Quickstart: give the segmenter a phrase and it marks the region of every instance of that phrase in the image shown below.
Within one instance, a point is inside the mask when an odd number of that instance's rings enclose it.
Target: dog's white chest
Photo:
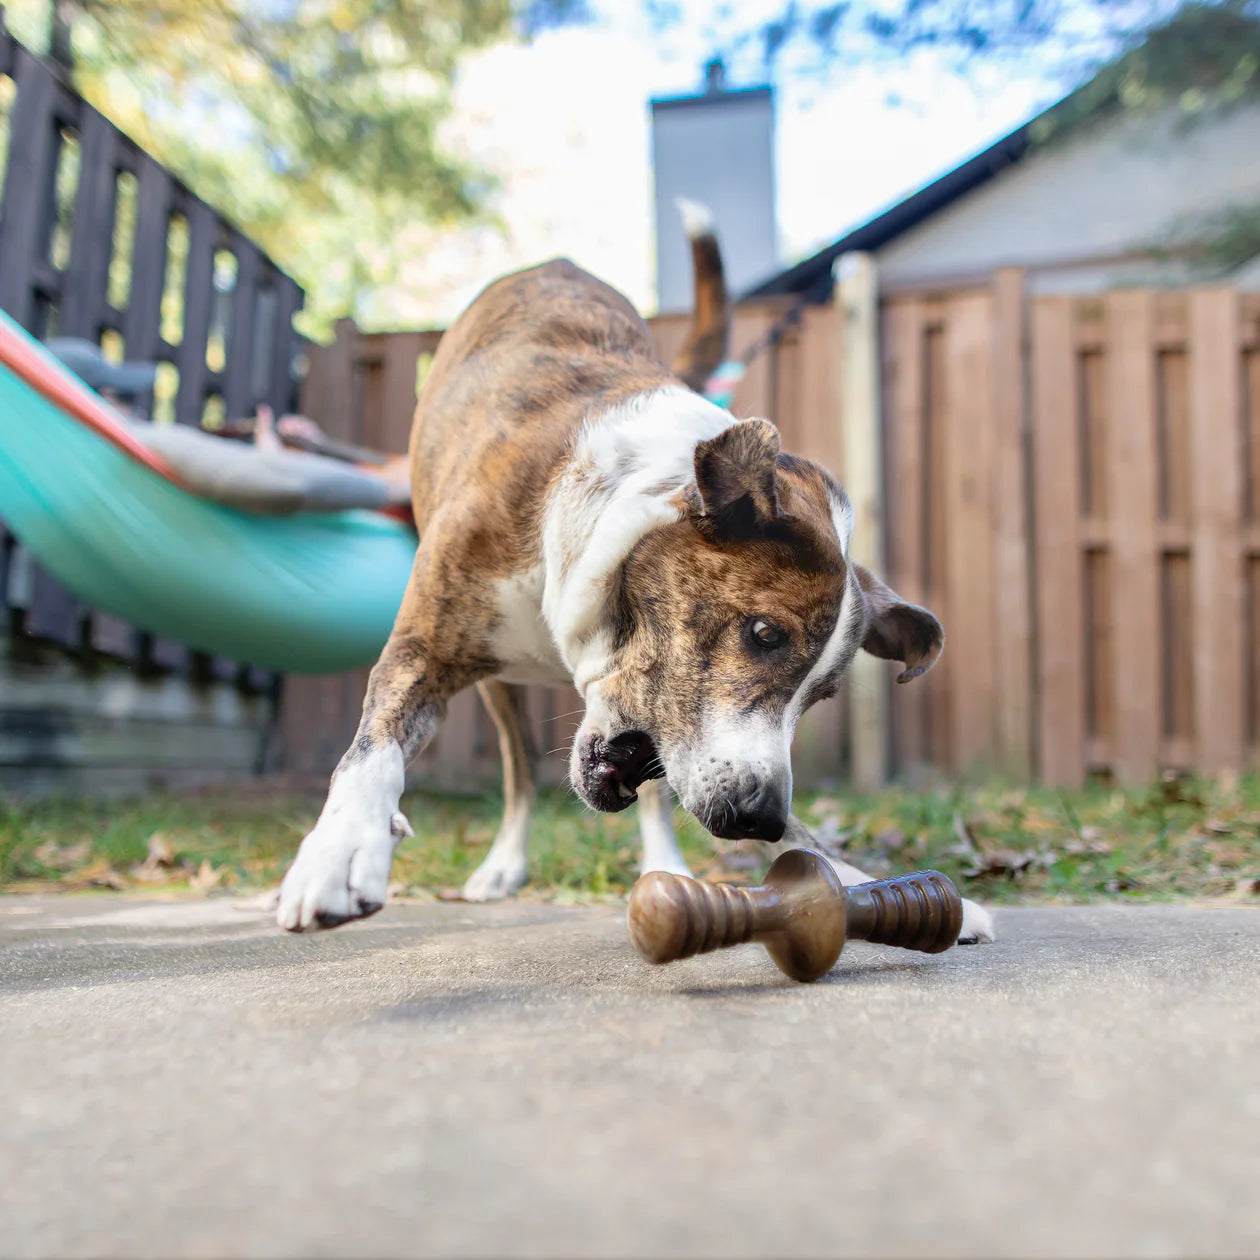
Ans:
[[[570,675],[560,658],[556,645],[542,615],[542,599],[544,584],[543,566],[537,565],[526,573],[499,581],[496,592],[500,616],[491,641],[492,651],[502,664],[497,676],[506,683],[562,685],[570,683]]]

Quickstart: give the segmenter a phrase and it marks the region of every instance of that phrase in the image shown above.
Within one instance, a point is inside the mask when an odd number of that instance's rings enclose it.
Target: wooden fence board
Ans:
[[[934,763],[942,767],[952,766],[952,691],[950,683],[950,664],[966,642],[957,636],[957,627],[952,617],[948,560],[951,541],[948,526],[949,517],[945,489],[948,467],[952,465],[949,447],[950,430],[947,420],[947,341],[942,304],[934,302],[925,309],[924,350],[924,476],[922,482],[926,538],[924,554],[926,606],[936,615],[945,629],[947,651],[934,671],[928,704],[929,724],[929,746]]]
[[[131,256],[131,282],[123,332],[129,358],[140,358],[154,353],[159,339],[161,301],[166,274],[168,229],[173,190],[170,178],[160,165],[146,154],[140,156],[137,174],[138,184]]]
[[[261,268],[258,254],[244,239],[234,235],[230,248],[237,260],[237,272],[232,297],[226,368],[224,374],[223,394],[227,415],[232,420],[252,415],[256,399],[252,397],[251,373],[257,309],[257,294]]]
[[[1077,432],[1076,355],[1073,335],[1071,299],[1064,297],[1035,298],[1031,312],[1032,434],[1034,497],[1034,537],[1038,564],[1035,605],[1038,649],[1036,674],[1037,746],[1041,777],[1048,782],[1075,787],[1084,777],[1085,755],[1083,571],[1079,537],[1081,495]]]
[[[1085,651],[1082,682],[1085,692],[1085,730],[1086,738],[1085,765],[1090,771],[1109,772],[1114,735],[1114,660],[1116,645],[1113,629],[1110,573],[1112,557],[1104,547],[1089,547],[1083,552],[1084,580],[1084,617]]]
[[[774,353],[762,353],[751,362],[736,390],[731,409],[734,415],[740,418],[758,417],[772,418],[774,395]],[[759,308],[736,311],[731,340],[733,354],[742,354],[768,332],[779,316],[779,311]]]
[[[116,205],[116,183],[117,133],[111,124],[93,110],[84,110],[80,136],[81,168],[76,196],[70,258],[64,283],[61,307],[61,329],[64,335],[99,340],[105,313],[108,272],[113,240]]]
[[[834,351],[838,340],[837,315],[834,305],[807,308],[802,314],[798,332],[791,339],[793,359],[781,357],[777,371],[781,395],[789,375],[797,375],[796,413],[790,438],[785,435],[787,449],[815,459],[843,484],[844,468],[844,434],[841,411],[842,356]],[[801,782],[834,787],[847,770],[849,700],[843,689],[836,697],[819,703],[803,716],[794,745],[794,773]]]
[[[160,338],[161,303],[166,271],[169,222],[173,193],[171,178],[156,161],[143,153],[138,156],[136,212],[131,253],[131,277],[123,334],[129,357],[136,359],[155,356]],[[141,641],[141,650],[147,664],[172,671],[184,671],[189,667],[190,653],[186,647],[172,640],[146,634]]]
[[[11,115],[3,210],[0,214],[0,258],[44,262],[52,228],[49,211],[52,204],[57,148],[55,117],[56,81],[34,55],[19,47],[14,57],[13,77],[18,89]],[[12,265],[0,267],[0,307],[35,336],[43,333],[35,290],[24,270]]]
[[[775,361],[772,376],[774,395],[766,415],[773,420],[781,435],[783,449],[791,451],[804,450],[803,437],[808,421],[804,413],[802,355],[801,337],[797,329],[786,332],[771,352]]]
[[[1027,442],[1026,363],[1026,301],[1023,272],[1009,268],[998,271],[994,276],[992,321],[993,389],[993,488],[996,710],[996,764],[1014,776],[1025,777],[1031,772],[1032,666]]]
[[[1174,349],[1166,349],[1158,355],[1158,443],[1157,512],[1160,520],[1185,525],[1190,521],[1190,486],[1191,466],[1188,387],[1189,358],[1182,345]],[[1237,355],[1237,341],[1232,344]]]
[[[303,304],[303,294],[296,281],[276,271],[274,281],[276,292],[276,309],[273,317],[274,329],[265,397],[274,399],[282,414],[295,404],[296,398],[294,371],[294,359],[297,342],[293,327],[293,320]]]
[[[690,324],[690,315],[661,315],[648,322],[656,351],[662,362],[667,364],[672,363],[685,341]],[[728,348],[731,354],[736,353],[735,344]]]
[[[836,327],[837,313],[833,305],[806,308],[802,314],[796,363],[800,378],[799,413],[797,444],[789,448],[818,461],[843,484],[844,476],[844,435],[841,403],[843,360],[834,350],[840,335]]]
[[[417,376],[417,363],[424,344],[423,335],[417,334],[397,334],[390,338],[382,363],[382,401],[383,411],[377,422],[380,426],[378,447],[385,451],[400,453],[407,451],[417,400],[416,382]],[[374,418],[365,416],[365,425]]]
[[[1189,393],[1189,497],[1193,515],[1192,634],[1193,648],[1195,764],[1210,773],[1242,765],[1244,741],[1244,561],[1242,543],[1242,450],[1238,308],[1236,295],[1228,289],[1195,291],[1190,300],[1191,347]]]
[[[1245,395],[1242,406],[1244,442],[1245,446],[1243,502],[1244,519],[1248,524],[1260,520],[1260,348],[1251,347],[1245,353],[1242,374],[1242,385]]]
[[[1161,757],[1162,764],[1177,767],[1187,763],[1195,725],[1193,716],[1195,687],[1193,676],[1192,569],[1190,556],[1180,551],[1160,556],[1161,621],[1164,639],[1162,658],[1162,712],[1161,733],[1164,740]],[[1195,568],[1200,564],[1196,555]]]
[[[961,772],[980,767],[992,758],[996,693],[993,480],[993,431],[990,356],[991,300],[987,294],[965,296],[949,302],[945,354],[945,461],[942,468],[942,495],[948,542],[945,567],[950,633],[961,649],[944,658],[950,697],[950,764]]]
[[[1106,447],[1111,565],[1115,728],[1111,762],[1121,782],[1146,782],[1158,768],[1161,720],[1161,615],[1154,525],[1157,517],[1157,459],[1155,425],[1155,358],[1153,348],[1153,306],[1150,292],[1138,290],[1112,293],[1107,300],[1107,427]]]
[[[183,332],[176,354],[175,362],[179,375],[175,414],[177,423],[199,425],[204,412],[210,371],[206,359],[206,346],[210,330],[214,298],[213,277],[214,255],[218,229],[209,207],[196,202],[188,213],[188,250],[183,293]]]
[[[1245,608],[1245,646],[1246,652],[1244,665],[1245,691],[1244,695],[1246,756],[1249,763],[1255,766],[1260,748],[1260,559],[1253,553],[1246,557]]]
[[[903,598],[920,605],[928,604],[926,573],[927,568],[925,387],[926,315],[924,301],[908,297],[887,303],[884,318],[885,456],[886,514],[888,582]],[[930,684],[940,682],[934,673],[918,684],[894,688],[890,709],[894,768],[905,773],[927,764],[930,749],[929,706]]]
[[[299,407],[302,413],[315,420],[331,437],[344,442],[363,444],[364,437],[355,403],[355,386],[358,333],[353,321],[343,318],[336,323],[334,342],[314,349],[310,356],[310,366],[300,392]]]
[[[1078,359],[1078,386],[1072,426],[1074,438],[1080,442],[1080,502],[1082,515],[1097,527],[1108,518],[1108,486],[1106,474],[1106,440],[1107,402],[1105,390],[1104,356],[1100,349],[1086,348],[1078,334],[1077,345],[1081,352]]]

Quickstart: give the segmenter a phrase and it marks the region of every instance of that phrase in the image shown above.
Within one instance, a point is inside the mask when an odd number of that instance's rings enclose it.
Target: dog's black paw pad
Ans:
[[[333,928],[350,921],[357,916],[324,911],[320,911],[315,914],[315,922],[322,928]]]
[[[369,916],[379,911],[383,907],[383,902],[361,898],[357,901],[360,913],[363,917]]]

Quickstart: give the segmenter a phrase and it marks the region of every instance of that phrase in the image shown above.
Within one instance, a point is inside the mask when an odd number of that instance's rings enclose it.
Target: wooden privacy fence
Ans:
[[[1020,272],[1005,271],[983,290],[890,296],[884,306],[886,472],[890,577],[906,596],[923,600],[941,616],[950,641],[932,684],[905,698],[893,712],[897,764],[926,763],[957,771],[991,766],[1071,785],[1094,773],[1141,783],[1162,767],[1215,772],[1252,763],[1257,739],[1255,596],[1260,592],[1260,531],[1256,522],[1260,444],[1260,296],[1219,288],[1158,292],[1136,289],[1086,296],[1026,296]]]
[[[0,307],[37,338],[78,337],[106,345],[111,354],[160,363],[153,413],[156,419],[199,425],[204,417],[249,416],[260,402],[283,412],[293,404],[295,342],[291,319],[304,300],[300,288],[230,222],[198,198],[73,91],[58,68],[28,51],[5,31],[0,12],[0,176]],[[7,606],[27,636],[174,670],[185,670],[270,687],[271,675],[226,661],[197,656],[178,643],[144,637],[114,619],[84,607],[36,565],[13,559],[14,544],[0,531],[0,612]]]
[[[850,733],[845,697],[819,705],[803,720],[793,754],[798,783],[831,784],[850,773],[854,740],[885,741],[892,773],[999,771],[1069,785],[1092,773],[1141,782],[1163,767],[1217,770],[1250,764],[1260,735],[1256,609],[1260,593],[1260,296],[1223,289],[1119,291],[1099,296],[1028,296],[1021,272],[1010,270],[971,290],[884,294],[878,314],[878,415],[844,415],[857,407],[861,328],[841,305],[813,307],[752,365],[734,401],[734,413],[775,418],[787,449],[818,460],[844,480],[858,425],[872,429],[883,476],[875,488],[849,481],[850,494],[882,503],[882,547],[887,579],[902,595],[933,608],[947,629],[947,650],[933,674],[904,688],[891,686],[891,669],[864,686],[887,689],[888,728]],[[346,323],[332,346],[315,354],[302,401],[338,436],[402,451],[415,402],[416,361],[436,348],[438,333],[363,335]],[[286,682],[285,725],[291,767],[323,774],[336,762],[356,725],[365,675]],[[474,786],[498,775],[493,729],[470,692],[453,703],[450,719],[419,766],[422,779],[447,786]],[[581,706],[573,694],[530,688],[526,706],[535,744],[543,752],[566,749]],[[783,305],[740,307],[732,347],[744,350],[781,318]],[[668,316],[650,323],[665,357],[681,343],[687,320]],[[547,778],[563,775],[562,755],[546,763]]]

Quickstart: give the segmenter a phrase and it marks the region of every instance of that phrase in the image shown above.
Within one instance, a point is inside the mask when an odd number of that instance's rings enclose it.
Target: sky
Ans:
[[[500,186],[490,200],[497,223],[413,231],[410,257],[385,296],[392,313],[432,327],[448,323],[486,282],[505,271],[563,253],[624,291],[646,314],[655,309],[649,99],[701,90],[704,62],[714,49],[714,32],[704,21],[714,6],[705,0],[681,4],[683,18],[662,35],[652,29],[639,2],[594,4],[597,22],[542,34],[529,43],[494,47],[467,59],[458,76],[453,113],[443,134],[446,143],[498,174]],[[973,65],[964,81],[939,55],[925,53],[906,59],[834,67],[825,80],[786,69],[776,80],[777,231],[782,262],[798,260],[1011,130],[1062,94],[1063,83],[1044,69],[994,64]],[[759,81],[755,66],[734,65],[727,86],[750,86]],[[751,25],[773,0],[743,0],[738,19]]]

